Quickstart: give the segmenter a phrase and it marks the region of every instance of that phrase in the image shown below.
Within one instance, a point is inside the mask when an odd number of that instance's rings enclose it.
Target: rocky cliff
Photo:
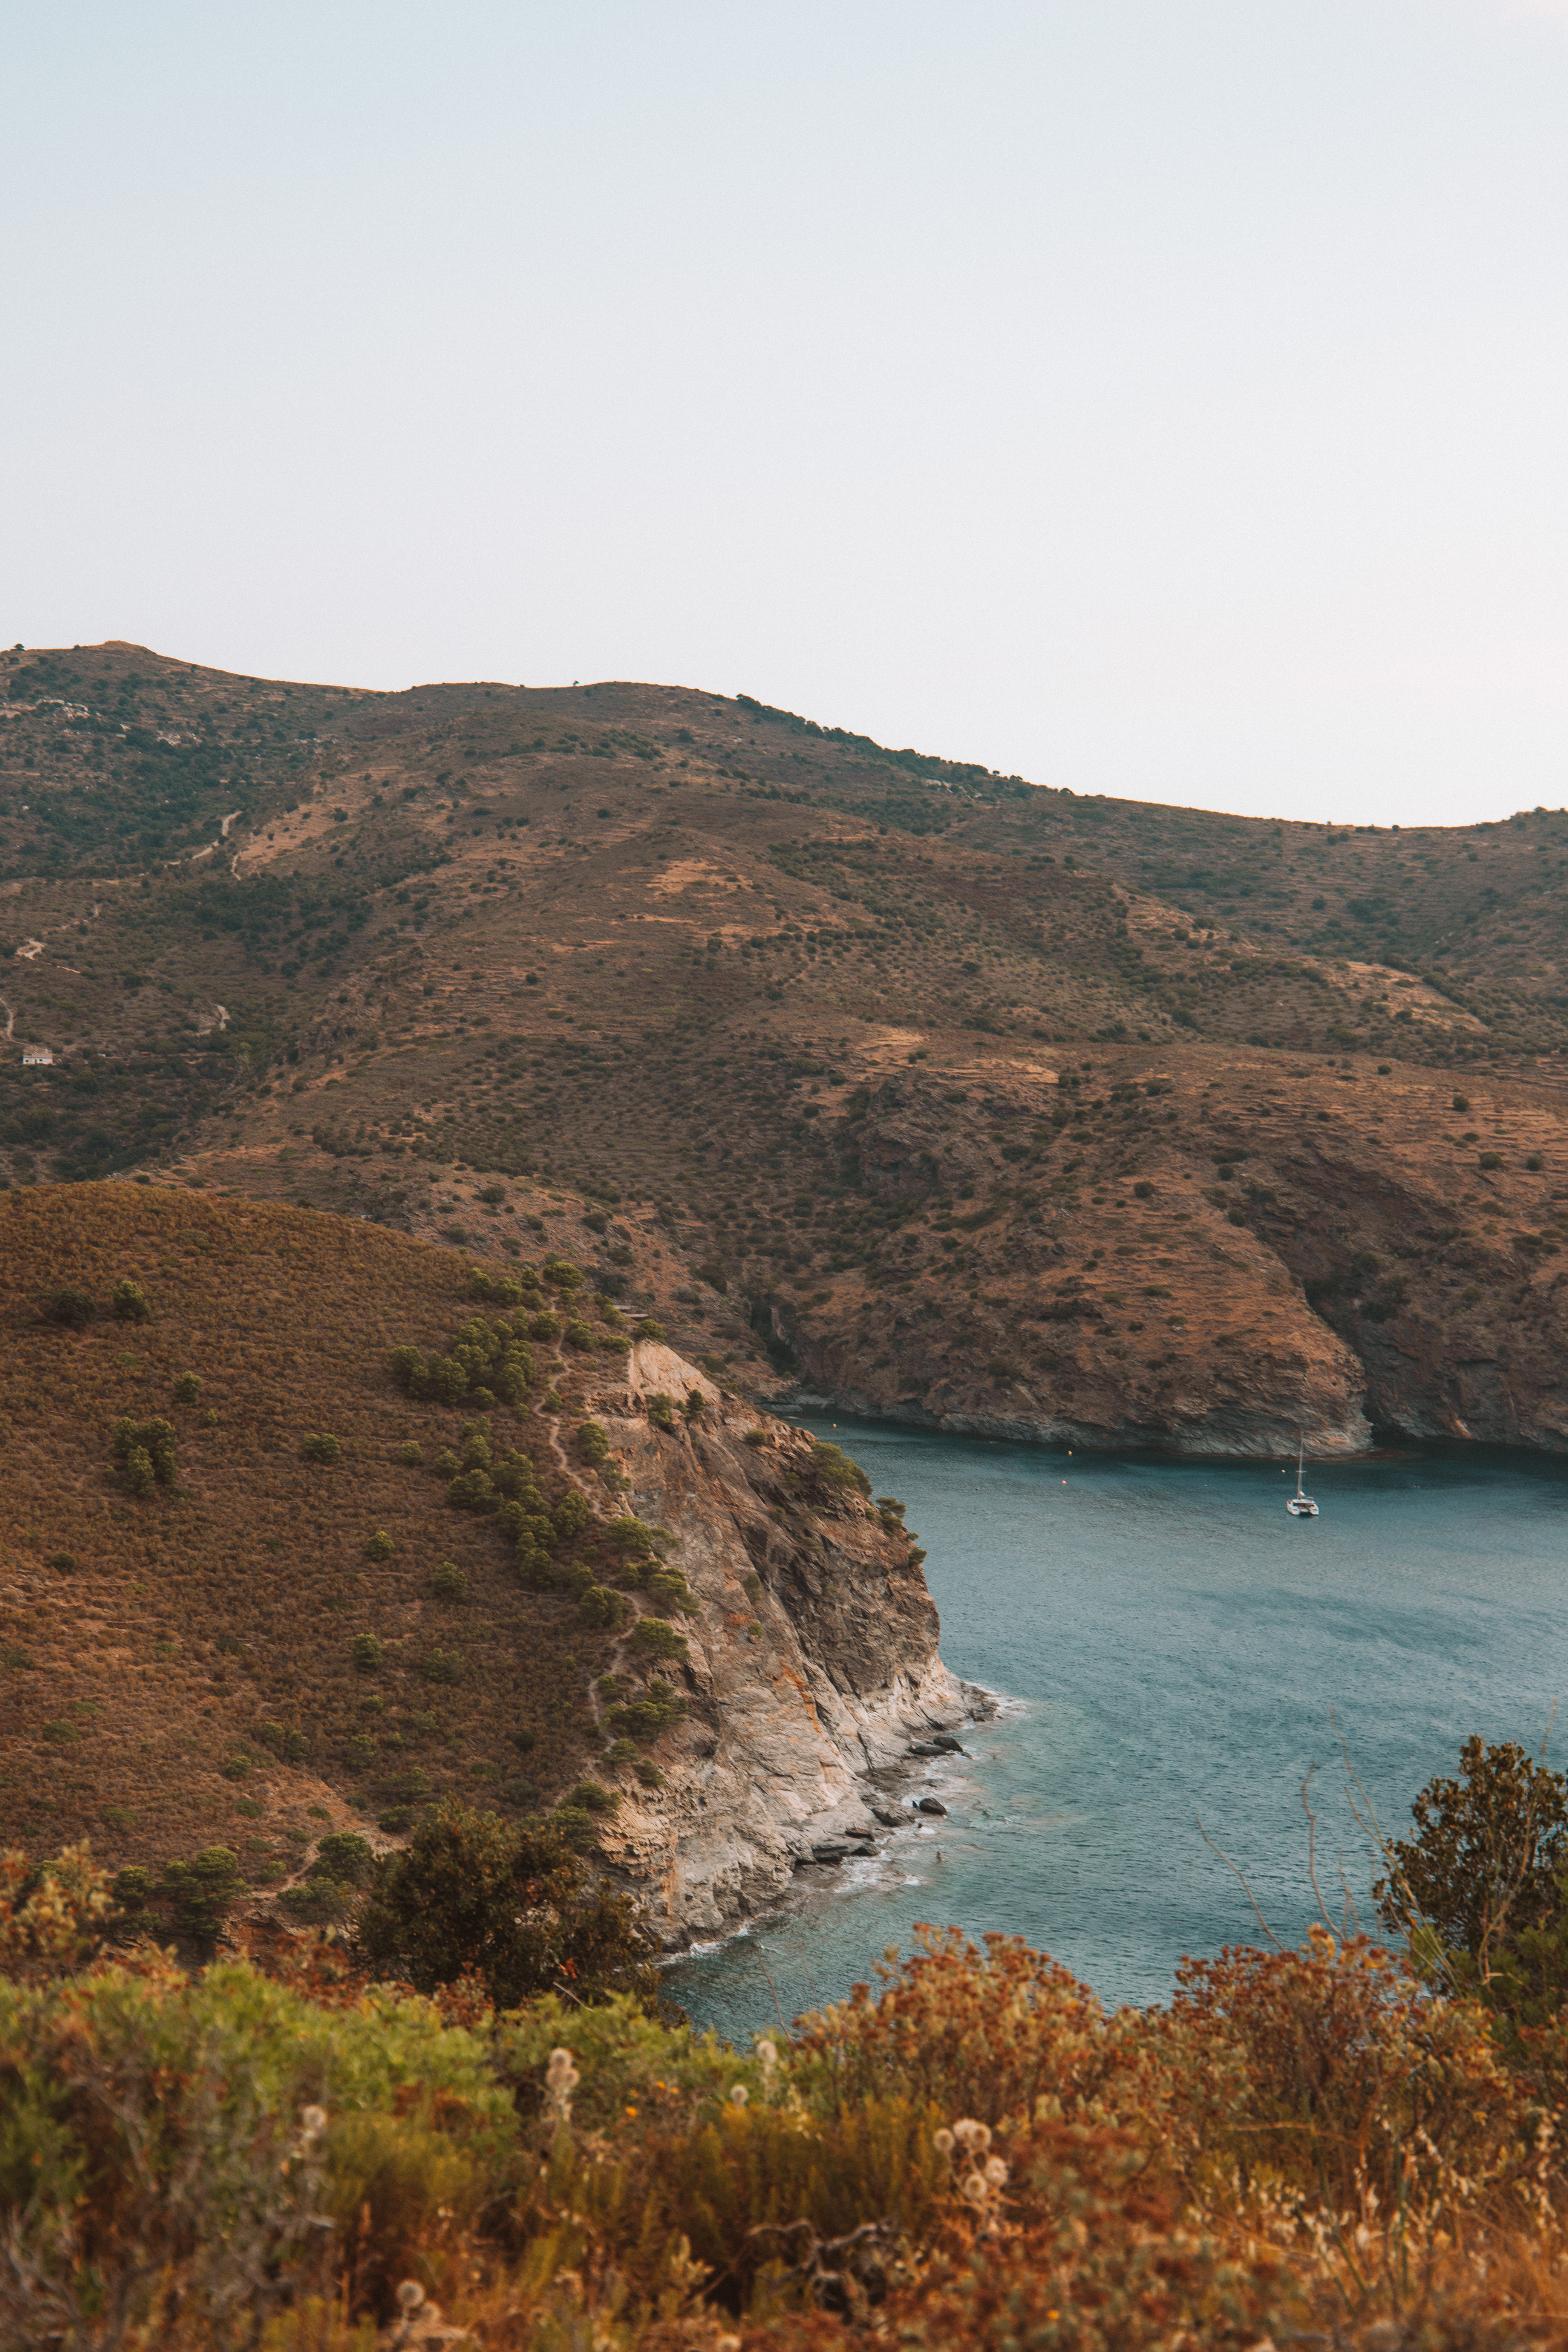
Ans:
[[[756,1415],[667,1347],[641,1343],[619,1379],[587,1397],[608,1437],[629,1507],[668,1531],[697,1606],[681,1621],[689,1654],[682,1669],[690,1711],[658,1748],[664,1787],[631,1786],[604,1842],[607,1860],[638,1890],[658,1933],[675,1946],[732,1927],[786,1892],[797,1869],[833,1858],[834,1848],[876,1839],[912,1742],[991,1712],[985,1694],[953,1678],[938,1656],[938,1618],[910,1538],[805,1432]],[[663,1429],[658,1398],[702,1401],[694,1419],[679,1411]],[[637,1673],[631,1625],[614,1661],[629,1676]]]

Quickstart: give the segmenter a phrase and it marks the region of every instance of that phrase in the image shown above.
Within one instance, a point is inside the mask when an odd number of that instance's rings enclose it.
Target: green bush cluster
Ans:
[[[288,1729],[277,1722],[264,1721],[256,1726],[255,1736],[258,1741],[284,1761],[301,1762],[307,1759],[310,1751],[310,1735],[297,1728]]]
[[[342,1449],[341,1442],[336,1436],[327,1433],[310,1433],[301,1438],[300,1448],[300,1459],[321,1464],[334,1464],[342,1458]]]
[[[132,1494],[139,1497],[151,1494],[156,1485],[174,1486],[176,1475],[174,1451],[175,1433],[171,1423],[160,1417],[139,1423],[127,1417],[116,1423],[112,1441],[113,1458],[122,1467]]]
[[[490,1406],[498,1401],[515,1406],[524,1402],[535,1375],[534,1360],[528,1341],[528,1320],[520,1315],[509,1325],[474,1318],[457,1331],[445,1356],[436,1351],[426,1358],[416,1347],[405,1346],[394,1349],[389,1360],[394,1379],[407,1395],[453,1407],[469,1403]]]
[[[679,1721],[688,1711],[689,1702],[686,1696],[662,1677],[652,1677],[646,1691],[636,1698],[610,1707],[605,1720],[613,1732],[643,1743],[651,1742]]]

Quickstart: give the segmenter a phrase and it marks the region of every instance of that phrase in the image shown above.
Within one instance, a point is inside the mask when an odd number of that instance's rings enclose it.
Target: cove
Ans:
[[[1370,1930],[1375,1856],[1352,1813],[1342,1744],[1390,1835],[1405,1833],[1411,1798],[1435,1772],[1452,1772],[1468,1735],[1539,1745],[1568,1685],[1568,1462],[1474,1449],[1414,1450],[1308,1468],[1322,1517],[1298,1523],[1285,1513],[1296,1465],[1058,1452],[803,1414],[805,1425],[843,1445],[919,1530],[948,1666],[1005,1701],[998,1720],[965,1734],[966,1756],[915,1766],[908,1794],[936,1793],[950,1809],[946,1821],[896,1831],[877,1860],[798,1874],[799,1893],[783,1912],[671,1970],[670,1990],[697,2021],[737,2039],[846,1993],[890,1946],[908,1950],[916,1921],[1018,1934],[1063,1962],[1110,2003],[1166,2000],[1180,1957],[1265,1939],[1246,1890],[1197,1827],[1235,1861],[1279,1939],[1298,1943],[1315,1916],[1300,1782],[1312,1768],[1319,1884],[1337,1926],[1350,1893]],[[1550,1755],[1568,1755],[1568,1721]]]

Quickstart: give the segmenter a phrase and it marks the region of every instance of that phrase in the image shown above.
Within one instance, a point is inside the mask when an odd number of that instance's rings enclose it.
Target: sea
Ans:
[[[668,1988],[694,2021],[739,2043],[872,1981],[886,1954],[910,1950],[918,1923],[1017,1935],[1068,1967],[1110,2005],[1168,2000],[1180,1960],[1238,1944],[1300,1943],[1312,1919],[1374,1931],[1378,1840],[1408,1832],[1411,1800],[1434,1775],[1452,1773],[1471,1733],[1568,1761],[1568,1462],[1473,1448],[1391,1450],[1306,1469],[1321,1516],[1300,1522],[1286,1513],[1296,1465],[1069,1452],[803,1415],[804,1425],[844,1446],[918,1530],[949,1668],[995,1696],[994,1719],[963,1729],[963,1755],[914,1762],[897,1804],[909,1814],[875,1858],[796,1873],[795,1891],[777,1913],[671,1967]],[[947,1815],[924,1820],[910,1800],[933,1794]]]

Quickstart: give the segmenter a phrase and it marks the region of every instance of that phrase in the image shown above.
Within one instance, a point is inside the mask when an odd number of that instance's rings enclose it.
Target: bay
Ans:
[[[1452,1772],[1468,1735],[1540,1747],[1568,1685],[1568,1463],[1473,1449],[1420,1450],[1308,1467],[1322,1517],[1298,1523],[1284,1511],[1295,1465],[1074,1454],[805,1416],[864,1465],[877,1493],[900,1496],[923,1545],[948,1666],[1002,1699],[999,1719],[964,1734],[967,1756],[918,1766],[907,1794],[937,1793],[949,1818],[896,1831],[877,1860],[799,1874],[800,1891],[782,1912],[670,1970],[670,1989],[696,2021],[739,2041],[867,1980],[886,1947],[909,1950],[917,1921],[1016,1934],[1055,1956],[1110,2003],[1166,2000],[1180,1957],[1265,1939],[1253,1900],[1279,1940],[1296,1944],[1317,1915],[1301,1784],[1316,1816],[1316,1878],[1331,1919],[1377,1926],[1368,1897],[1377,1858],[1352,1808],[1374,1806],[1386,1832],[1405,1834],[1411,1799],[1435,1772]]]

